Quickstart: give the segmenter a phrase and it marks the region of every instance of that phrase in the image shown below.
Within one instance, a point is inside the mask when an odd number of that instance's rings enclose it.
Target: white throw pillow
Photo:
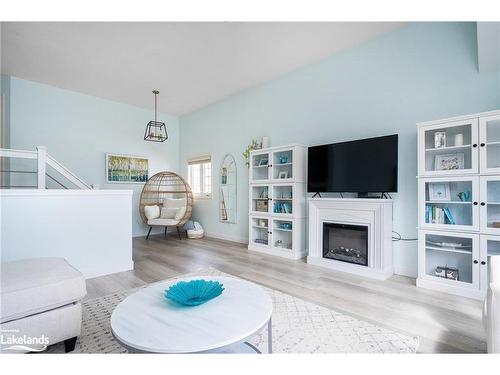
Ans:
[[[184,216],[186,212],[186,208],[185,206],[176,210],[178,211],[175,216],[175,220],[181,220]]]
[[[160,217],[163,219],[172,219],[176,218],[176,216],[179,210],[179,208],[163,207],[161,209],[161,213]]]
[[[160,217],[160,207],[157,205],[152,205],[150,206],[144,206],[144,213],[146,217],[148,220],[153,219]]]

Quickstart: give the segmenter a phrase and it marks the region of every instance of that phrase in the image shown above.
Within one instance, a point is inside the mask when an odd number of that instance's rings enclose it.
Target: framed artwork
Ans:
[[[455,170],[464,169],[464,153],[455,153],[451,154],[435,155],[435,170]]]
[[[148,180],[149,174],[149,163],[148,158],[139,156],[106,153],[106,183],[144,183]]]
[[[287,179],[288,177],[288,171],[280,171],[278,175],[278,179]]]
[[[268,159],[264,158],[262,158],[261,160],[260,158],[259,165],[260,166],[267,166],[268,164]]]
[[[429,183],[428,187],[429,189],[429,200],[434,201],[451,201],[450,185],[447,183]]]

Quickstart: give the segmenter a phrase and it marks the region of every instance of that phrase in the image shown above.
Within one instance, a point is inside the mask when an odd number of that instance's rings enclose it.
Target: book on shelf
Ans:
[[[426,223],[439,224],[450,224],[455,225],[456,223],[452,214],[448,207],[441,208],[429,205],[426,205],[425,217]]]

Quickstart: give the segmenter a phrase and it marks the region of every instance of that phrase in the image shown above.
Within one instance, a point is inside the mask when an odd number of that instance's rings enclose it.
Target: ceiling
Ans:
[[[400,27],[403,23],[300,23],[262,22],[248,23],[226,22],[200,23],[116,23],[108,22],[102,23],[20,22],[8,23],[2,24],[2,74],[10,75],[120,102],[152,109],[152,89],[160,89],[160,111],[176,115],[186,114],[243,90],[278,77],[295,69],[320,60],[338,51],[352,47]]]

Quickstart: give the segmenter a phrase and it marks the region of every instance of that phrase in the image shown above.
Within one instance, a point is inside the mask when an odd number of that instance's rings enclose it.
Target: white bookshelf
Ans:
[[[479,299],[484,298],[488,282],[487,265],[489,256],[500,256],[500,110],[418,124],[418,182],[419,268],[417,286]],[[436,136],[446,138],[436,145]]]
[[[292,259],[299,259],[305,256],[305,187],[306,147],[295,144],[252,151],[250,156],[249,197],[249,250],[256,251]]]

